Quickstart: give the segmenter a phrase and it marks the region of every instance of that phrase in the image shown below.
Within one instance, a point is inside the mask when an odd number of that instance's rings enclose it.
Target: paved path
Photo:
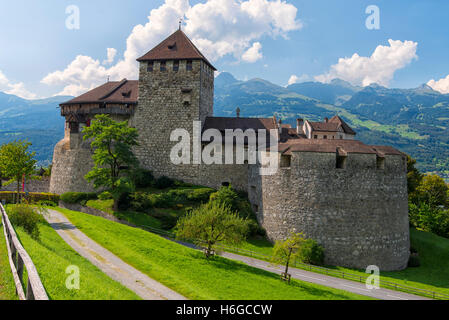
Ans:
[[[146,300],[184,300],[186,298],[170,289],[159,283],[123,261],[112,253],[95,242],[88,237],[78,229],[62,214],[57,211],[48,209],[48,213],[44,214],[45,218],[60,236],[76,251],[82,256],[87,259],[111,278],[133,291],[142,298]]]
[[[295,268],[289,268],[289,272],[293,278],[303,281],[343,290],[362,295],[384,300],[432,300],[427,298],[396,291],[385,289],[384,288],[368,290],[365,285],[366,284],[357,282],[311,272]],[[265,261],[248,257],[226,252],[220,253],[224,257],[242,262],[248,265],[261,269],[279,274],[285,270],[279,266],[274,266]]]

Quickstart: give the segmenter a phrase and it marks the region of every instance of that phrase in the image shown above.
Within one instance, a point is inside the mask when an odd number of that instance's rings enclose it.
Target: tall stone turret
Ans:
[[[175,165],[170,162],[170,150],[177,142],[170,142],[170,136],[174,129],[185,129],[193,137],[193,121],[201,121],[201,127],[207,117],[213,115],[214,67],[199,51],[181,30],[177,31],[139,59],[140,66],[139,75],[139,101],[130,124],[139,130],[140,145],[135,151],[143,167],[151,169],[156,176],[168,176],[190,182],[195,182],[198,175],[199,165]]]

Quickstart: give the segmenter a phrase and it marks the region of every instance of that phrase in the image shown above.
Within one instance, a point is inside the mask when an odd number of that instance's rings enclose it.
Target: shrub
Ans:
[[[25,193],[21,192],[20,194],[21,198],[25,199],[27,202],[32,203],[37,203],[40,201],[51,201],[57,203],[59,202],[59,195],[50,193],[35,193],[31,192],[29,193]],[[0,201],[5,200],[6,203],[14,203],[14,200],[17,195],[17,193],[16,192],[8,191],[0,191]]]
[[[212,202],[216,202],[217,204],[221,204],[227,207],[230,207],[232,211],[235,211],[239,212],[240,211],[238,205],[239,201],[239,197],[236,191],[230,186],[222,186],[218,191],[210,195],[210,201]]]
[[[59,204],[53,201],[47,200],[39,200],[38,202],[37,200],[37,205],[40,206],[44,206],[57,207],[58,205]]]
[[[449,238],[449,210],[444,210],[439,208],[435,208],[430,205],[426,203],[421,203],[418,205],[409,202],[409,211],[410,223],[413,227],[421,229],[428,232],[431,232],[443,237]]]
[[[161,178],[156,179],[154,184],[156,188],[161,189],[163,189],[168,188],[173,186],[175,182],[174,180],[165,176],[159,177]]]
[[[318,265],[322,265],[324,262],[324,250],[315,240],[311,239],[305,239],[301,245],[298,256],[299,260],[305,263],[309,264]]]
[[[103,200],[108,200],[112,199],[112,195],[109,191],[106,191],[102,192],[102,193],[98,195],[98,199]]]
[[[137,188],[142,188],[151,187],[154,183],[154,177],[152,173],[152,171],[140,168],[135,170],[131,173],[131,178],[134,184]]]
[[[21,227],[34,239],[39,239],[40,234],[38,224],[44,221],[43,217],[36,212],[36,209],[31,206],[23,204],[18,204],[9,208],[8,213],[11,222],[14,226]]]
[[[71,204],[78,204],[85,205],[86,202],[90,200],[95,200],[98,198],[96,193],[92,193],[72,192],[68,192],[61,195],[60,199],[64,202]]]
[[[200,189],[195,189],[187,193],[187,200],[193,202],[199,202],[204,203],[208,201],[211,195],[212,194],[216,191],[215,190],[210,188],[198,188]]]
[[[410,255],[408,263],[408,267],[419,267],[420,265],[420,260],[418,256],[419,255],[415,255],[414,254]]]

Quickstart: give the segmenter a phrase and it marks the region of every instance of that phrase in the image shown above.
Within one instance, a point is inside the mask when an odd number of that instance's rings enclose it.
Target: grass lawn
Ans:
[[[4,235],[3,226],[1,222],[1,217],[0,220],[0,278],[0,300],[17,300],[18,298],[15,292],[15,287],[14,280],[12,275],[8,258],[8,254]]]
[[[113,206],[113,200],[89,200],[86,204],[86,206],[105,212],[118,218],[124,220],[137,226],[149,226],[155,228],[161,228],[162,224],[160,220],[149,215],[144,213],[131,211],[126,211],[114,212],[112,208]]]
[[[59,300],[100,300],[141,299],[135,293],[110,278],[95,266],[76,252],[46,223],[41,223],[39,227],[41,235],[39,241],[32,239],[21,227],[16,228],[16,232],[23,246],[30,256],[34,263],[44,286],[50,299]],[[66,268],[71,265],[78,266],[80,271],[80,290],[70,290],[66,288],[65,283],[69,274],[66,274]]]
[[[428,232],[411,229],[410,232],[412,246],[416,248],[419,253],[421,265],[420,267],[410,268],[401,271],[381,272],[381,278],[385,280],[418,288],[449,294],[449,239],[443,238]],[[253,251],[267,255],[271,255],[272,245],[267,239],[260,238],[258,239],[250,239],[240,245],[239,248]],[[360,270],[341,267],[326,266],[327,267],[358,275],[367,275],[364,270]]]
[[[102,218],[64,209],[57,208],[75,225],[88,236],[139,270],[190,299],[291,299],[369,299],[366,297],[335,289],[294,280],[290,285],[281,281],[278,275],[248,266],[242,263],[219,257],[207,260],[201,252],[186,247],[145,231],[110,221]]]

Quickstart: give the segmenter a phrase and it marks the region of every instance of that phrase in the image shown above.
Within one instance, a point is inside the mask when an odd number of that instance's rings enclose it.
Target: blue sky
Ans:
[[[79,93],[105,81],[108,74],[113,78],[127,77],[136,78],[131,62],[138,53],[143,54],[176,29],[178,17],[187,12],[183,28],[212,61],[218,70],[230,72],[240,79],[263,78],[284,86],[294,74],[300,79],[327,81],[334,77],[345,77],[356,85],[375,81],[391,87],[416,87],[433,79],[442,81],[433,86],[441,91],[449,90],[449,68],[449,18],[449,1],[439,0],[363,1],[359,0],[331,1],[317,0],[311,1],[245,0],[220,0],[198,1],[178,0],[155,1],[131,0],[127,2],[111,0],[33,1],[15,0],[2,3],[0,13],[0,90],[28,97],[44,97],[62,93]],[[368,30],[364,24],[368,15],[364,11],[368,5],[377,5],[380,11],[380,30]],[[80,30],[69,30],[66,26],[66,7],[74,4],[80,9]],[[104,64],[107,48],[117,49],[113,62]],[[339,59],[352,57],[356,52],[359,56],[353,61],[345,60],[334,71],[331,66],[337,64]],[[368,60],[378,46],[388,47],[384,53],[379,50],[379,58]],[[117,65],[128,48],[129,62]],[[142,24],[143,31],[133,33],[133,27]],[[397,41],[395,49],[390,49],[389,39]],[[160,10],[150,16],[152,9]],[[206,19],[209,11],[212,19]],[[68,67],[75,60],[75,66]],[[76,60],[78,55],[85,57]],[[378,70],[385,66],[384,72]],[[280,9],[284,13],[279,17]]]

